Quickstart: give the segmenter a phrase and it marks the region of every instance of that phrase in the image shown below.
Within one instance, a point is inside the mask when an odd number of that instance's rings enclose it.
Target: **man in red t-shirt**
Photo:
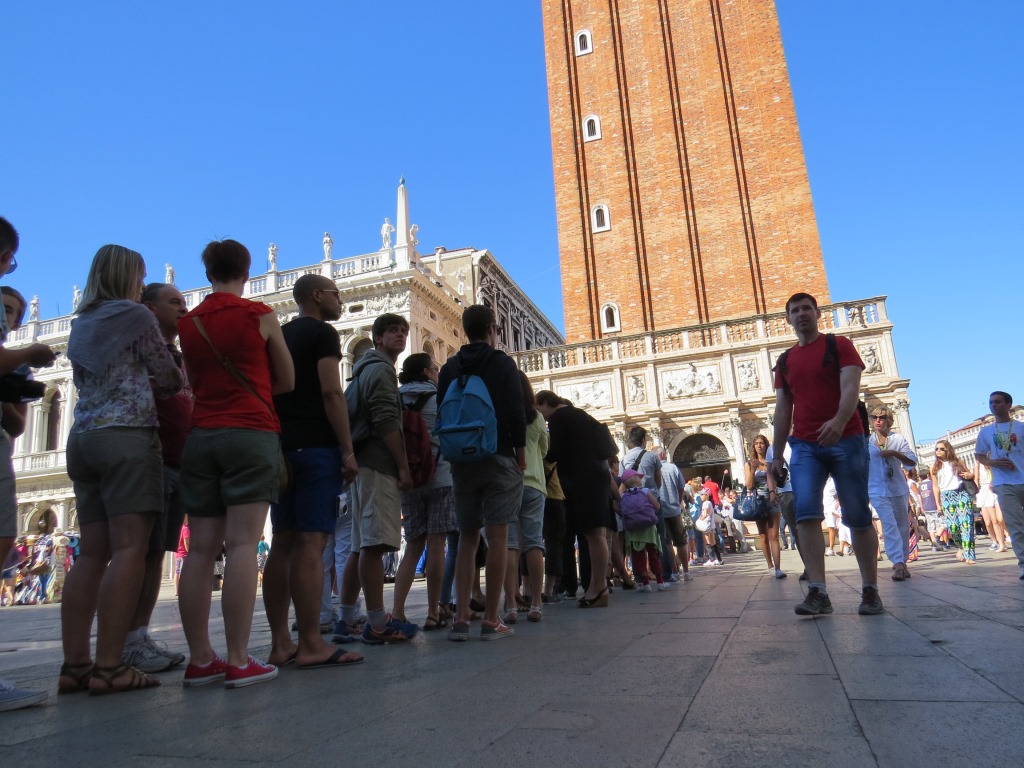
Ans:
[[[712,502],[717,510],[721,508],[720,487],[709,475],[704,478],[703,486],[702,487],[709,492]]]
[[[832,614],[832,607],[825,584],[824,543],[821,531],[824,485],[831,474],[842,502],[842,520],[852,530],[854,547],[862,579],[862,601],[858,611],[862,616],[885,612],[877,591],[877,542],[868,505],[868,456],[866,436],[857,410],[860,380],[864,365],[850,339],[835,335],[833,344],[817,329],[821,314],[812,295],[797,292],[786,303],[787,320],[797,334],[798,344],[781,355],[775,373],[776,401],[772,472],[779,477],[786,466],[782,455],[788,440],[792,450],[790,464],[798,533],[810,587],[805,600],[794,609],[798,615]]]

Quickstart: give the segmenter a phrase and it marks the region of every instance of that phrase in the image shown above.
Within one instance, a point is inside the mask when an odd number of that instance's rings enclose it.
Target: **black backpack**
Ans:
[[[822,360],[822,367],[834,366],[838,377],[840,370],[838,348],[835,334],[829,333],[825,335],[825,353]],[[775,368],[783,380],[783,389],[788,392],[789,388],[786,378],[787,369],[785,363],[791,348],[781,353],[777,360]],[[871,433],[867,409],[865,403],[859,400],[856,409],[861,422],[864,435],[868,437]]]

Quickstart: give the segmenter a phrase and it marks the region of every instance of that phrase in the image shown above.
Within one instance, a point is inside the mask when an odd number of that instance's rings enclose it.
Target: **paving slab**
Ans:
[[[960,702],[924,702],[856,701],[852,703],[867,740],[872,746],[879,768],[905,768],[909,760],[932,766],[969,766],[973,768],[1003,768],[1020,764],[1022,743],[1021,738],[1021,725],[1024,721],[1024,705],[1019,703],[1007,704]],[[830,749],[829,764],[835,756]],[[918,753],[917,759],[908,756]]]
[[[1010,766],[1024,749],[1023,585],[1012,562],[985,555],[973,570],[926,553],[909,583],[880,583],[885,615],[858,617],[860,581],[853,558],[829,558],[829,589],[836,613],[818,618],[797,618],[792,609],[804,596],[795,553],[784,552],[783,565],[792,578],[777,581],[766,574],[761,554],[732,555],[720,569],[696,569],[694,580],[650,595],[616,589],[607,609],[579,610],[572,601],[547,607],[541,624],[517,623],[514,637],[494,643],[472,641],[452,644],[443,632],[422,633],[404,647],[359,647],[368,660],[358,667],[305,672],[285,667],[275,681],[237,691],[182,688],[180,670],[162,675],[161,689],[103,698],[54,696],[42,707],[0,714],[0,759],[6,767],[8,755],[66,766],[273,766],[346,764],[386,750],[390,758],[419,766],[541,765],[574,766],[807,766],[822,762],[821,723],[828,723],[828,768],[906,764],[908,747],[942,743],[941,760],[923,747],[934,765]],[[0,609],[0,676],[54,691],[61,656],[59,605]],[[152,634],[176,650],[186,648],[175,602],[166,584],[152,624]],[[266,657],[270,632],[260,604],[254,614],[252,652]],[[416,582],[407,604],[410,619],[426,613],[424,583]],[[214,596],[211,623],[214,647],[224,647],[218,594]]]

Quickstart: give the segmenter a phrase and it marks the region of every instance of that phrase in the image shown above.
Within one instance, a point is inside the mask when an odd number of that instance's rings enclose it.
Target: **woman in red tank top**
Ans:
[[[262,533],[270,503],[277,499],[277,471],[280,458],[279,425],[271,397],[294,388],[294,369],[275,313],[267,305],[242,298],[252,260],[243,244],[227,240],[209,243],[201,256],[213,291],[179,323],[179,339],[195,398],[191,430],[182,455],[181,476],[182,498],[189,516],[191,537],[180,580],[179,605],[191,658],[183,679],[186,687],[224,680],[225,687],[235,688],[275,678],[276,667],[256,660],[247,654],[257,582],[256,560],[251,556]],[[213,651],[208,632],[214,562],[224,543],[227,551],[222,602],[227,647],[226,660]]]

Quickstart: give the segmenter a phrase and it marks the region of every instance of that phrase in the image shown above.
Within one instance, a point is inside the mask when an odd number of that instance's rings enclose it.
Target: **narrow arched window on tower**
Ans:
[[[621,330],[619,310],[616,304],[612,303],[607,303],[602,306],[601,323],[601,328],[602,332],[617,332]]]
[[[601,131],[601,125],[600,118],[595,115],[590,115],[584,118],[584,142],[600,140],[602,136]]]
[[[575,44],[575,52],[577,56],[591,53],[593,49],[592,42],[592,38],[589,30],[582,30],[577,32],[574,38]]]
[[[594,232],[600,232],[610,230],[610,218],[608,206],[602,204],[594,207],[592,211],[592,226]]]

